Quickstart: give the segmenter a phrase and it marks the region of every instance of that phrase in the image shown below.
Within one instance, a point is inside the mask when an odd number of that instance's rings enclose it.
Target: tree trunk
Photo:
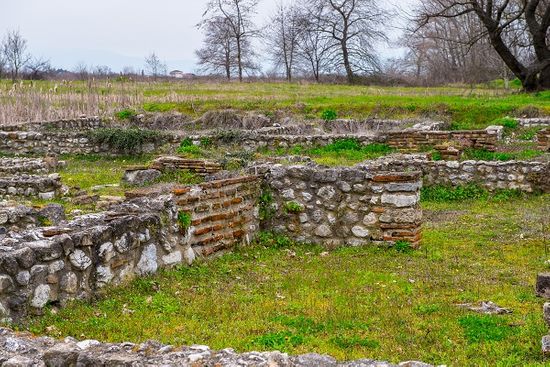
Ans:
[[[243,80],[243,75],[242,58],[241,39],[239,38],[238,37],[236,41],[237,45],[237,54],[238,72],[239,82],[242,82]]]
[[[347,45],[345,41],[341,42],[342,49],[342,53],[344,66],[346,71],[347,79],[347,80],[349,84],[353,84],[355,80],[355,77],[350,63],[348,50]]]

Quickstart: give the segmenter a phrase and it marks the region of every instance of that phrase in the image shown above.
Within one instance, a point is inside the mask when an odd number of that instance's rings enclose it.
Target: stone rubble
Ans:
[[[315,354],[309,354],[293,356],[278,352],[257,352],[237,353],[231,349],[215,351],[206,346],[198,345],[183,347],[177,347],[166,345],[153,341],[137,344],[128,342],[115,344],[103,343],[93,340],[78,341],[69,337],[61,341],[48,337],[35,337],[26,333],[16,333],[8,329],[0,328],[0,367],[24,367],[69,366],[88,367],[103,366],[166,367],[170,366],[187,367],[196,367],[200,366],[209,367],[434,367],[421,362],[411,361],[395,364],[367,359],[345,362],[339,362],[330,356]]]

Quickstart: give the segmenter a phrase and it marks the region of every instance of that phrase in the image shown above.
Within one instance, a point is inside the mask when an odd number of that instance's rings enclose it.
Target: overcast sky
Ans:
[[[4,15],[0,20],[0,35],[11,29],[19,29],[28,42],[29,48],[33,55],[50,59],[53,66],[72,70],[80,62],[90,65],[106,65],[119,72],[124,66],[132,66],[137,70],[142,70],[145,56],[154,51],[159,57],[167,62],[169,70],[178,69],[188,72],[196,71],[194,51],[201,46],[202,35],[194,26],[200,21],[207,0],[13,0],[0,0],[0,8]],[[262,0],[257,18],[258,24],[263,24],[272,12],[278,0]],[[385,57],[397,55],[401,51],[393,49],[390,45],[380,45],[380,53]],[[396,4],[411,3],[416,0],[391,0],[382,2]]]

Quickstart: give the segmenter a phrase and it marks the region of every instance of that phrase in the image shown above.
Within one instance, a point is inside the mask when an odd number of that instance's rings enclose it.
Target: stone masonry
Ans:
[[[0,197],[11,197],[15,196],[28,197],[37,197],[41,199],[51,199],[61,194],[63,190],[63,188],[59,174],[56,173],[45,176],[38,176],[26,174],[22,174],[14,176],[8,176],[0,177]]]
[[[273,195],[274,201],[271,205],[273,214],[268,223],[271,228],[287,233],[298,241],[324,244],[330,246],[357,246],[377,242],[408,241],[414,246],[420,245],[422,214],[419,204],[420,190],[422,185],[420,172],[403,173],[375,171],[366,171],[356,168],[325,168],[311,164],[306,166],[287,166],[279,165],[254,168],[260,171],[265,170],[267,174],[267,184]]]
[[[367,171],[380,170],[403,172],[412,171],[422,171],[424,186],[440,185],[445,186],[455,186],[473,184],[479,185],[490,191],[498,189],[516,189],[526,192],[550,192],[550,162],[544,161],[509,161],[505,162],[493,161],[431,161],[425,154],[405,155],[398,154],[385,157],[375,160],[365,162],[357,166]]]
[[[28,334],[16,333],[7,329],[0,328],[0,363],[1,367],[44,366],[78,366],[85,367],[108,366],[157,367],[192,367],[205,366],[228,367],[385,367],[432,367],[424,363],[412,361],[395,364],[367,359],[347,362],[337,362],[334,358],[325,355],[311,354],[292,356],[278,352],[250,352],[240,354],[231,349],[215,351],[206,346],[200,345],[185,347],[177,347],[166,345],[153,341],[137,344],[128,342],[117,344],[101,343],[95,340],[86,340],[80,341],[69,337],[61,341],[46,337],[37,338]]]

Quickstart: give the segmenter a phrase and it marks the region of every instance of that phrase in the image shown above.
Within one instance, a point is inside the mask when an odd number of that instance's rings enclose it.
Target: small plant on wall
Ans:
[[[178,214],[177,219],[179,227],[182,233],[186,233],[189,228],[190,228],[192,220],[191,218],[191,214],[187,212],[179,211]]]
[[[301,204],[294,201],[290,201],[285,203],[284,210],[287,214],[296,214],[300,213],[304,211],[304,207]]]

